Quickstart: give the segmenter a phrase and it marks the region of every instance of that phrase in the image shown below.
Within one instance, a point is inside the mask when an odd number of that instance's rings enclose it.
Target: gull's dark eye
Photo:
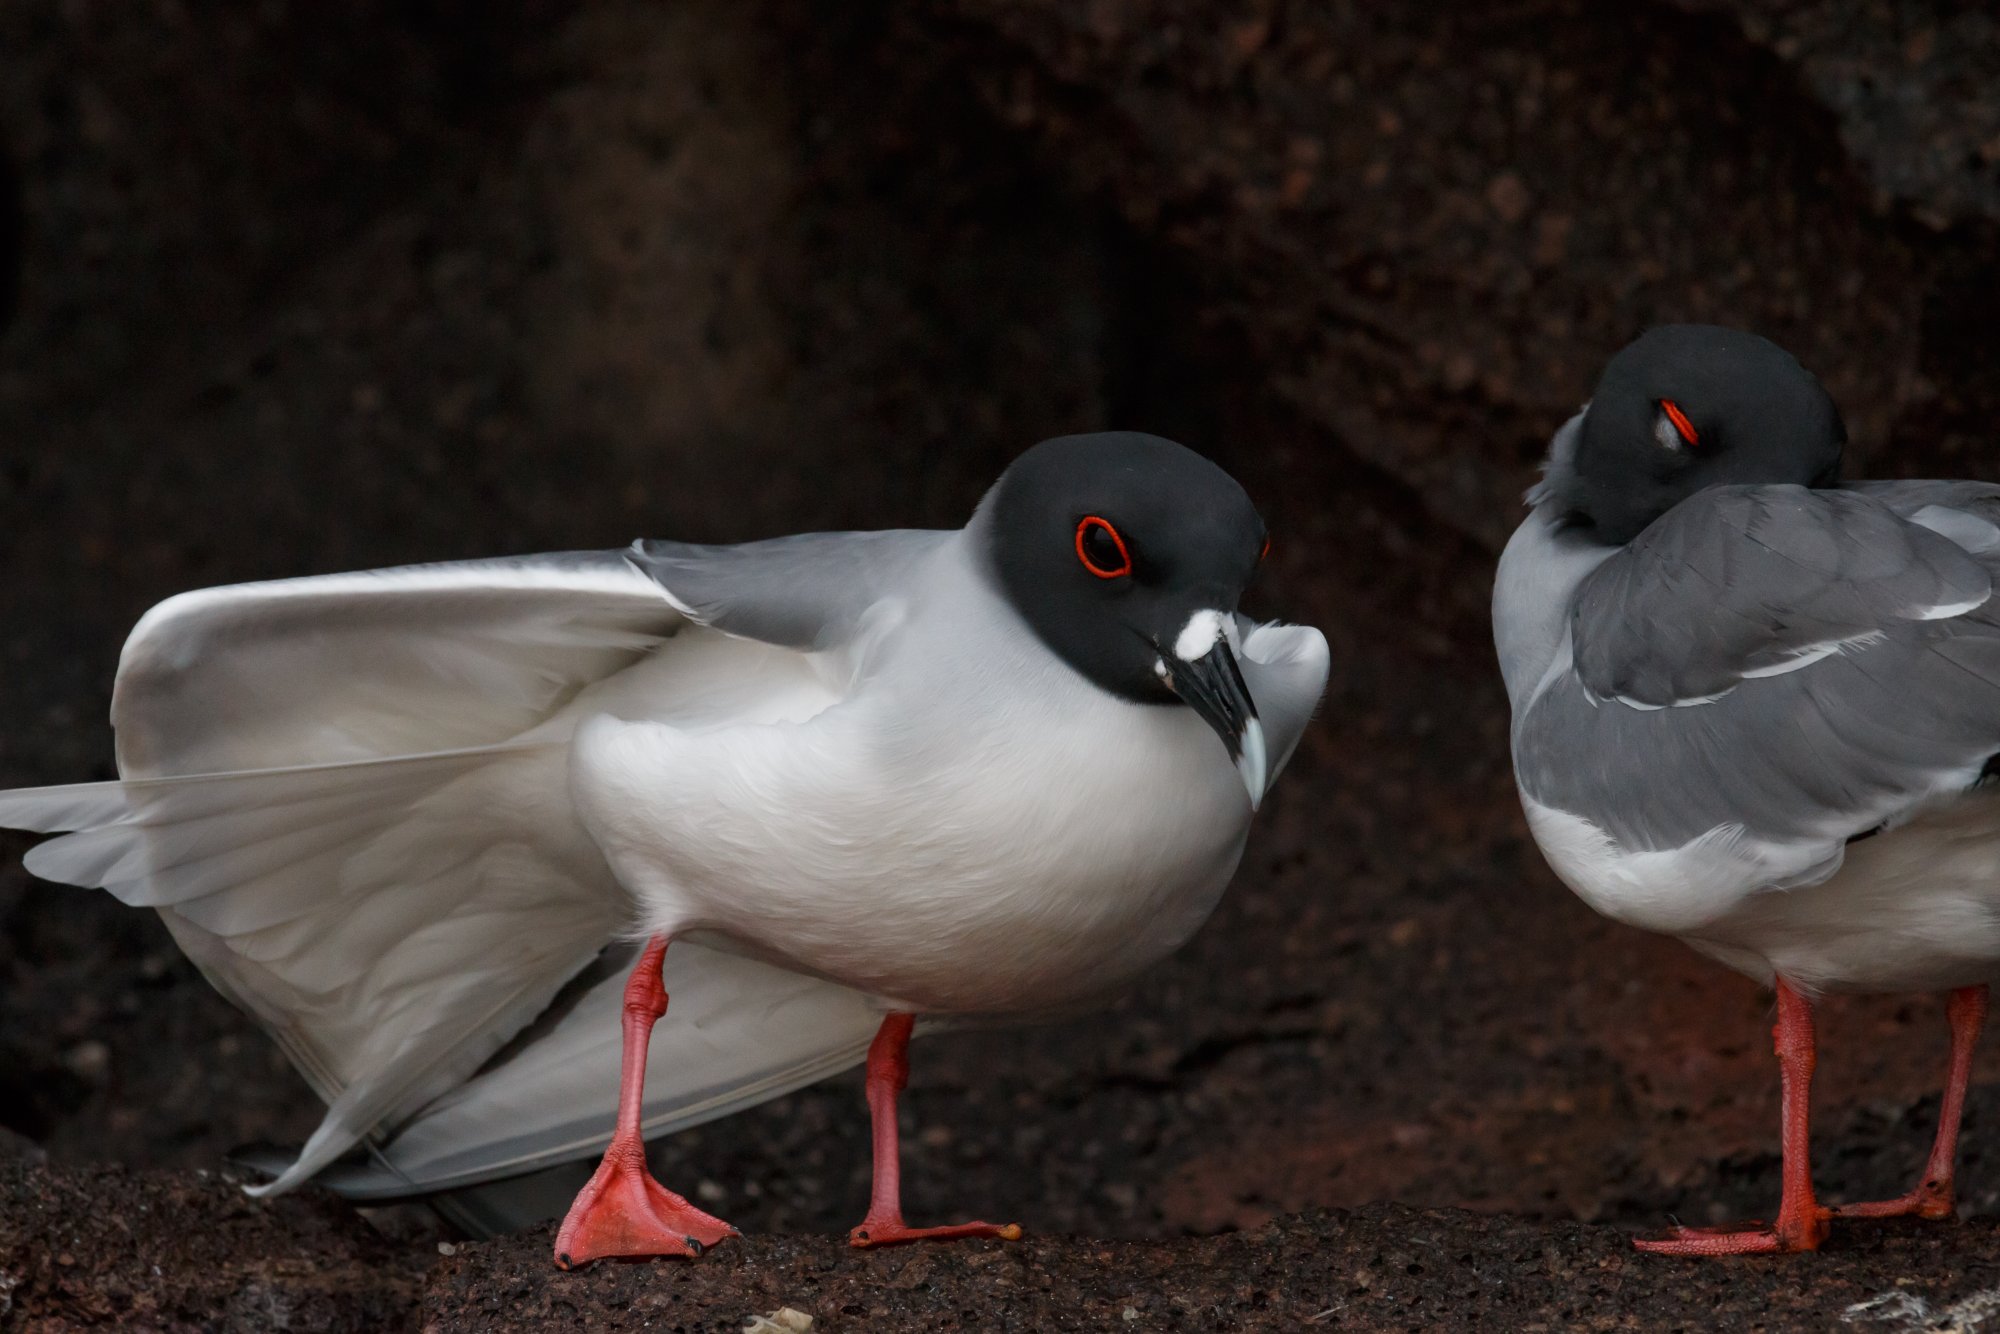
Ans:
[[[1692,448],[1698,445],[1700,440],[1699,433],[1687,415],[1672,399],[1661,399],[1658,403],[1660,415],[1655,425],[1655,435],[1661,445],[1667,449],[1677,451],[1684,447]]]
[[[1103,579],[1111,579],[1129,575],[1132,570],[1132,562],[1124,541],[1112,524],[1099,516],[1091,515],[1083,518],[1076,528],[1075,545],[1078,560],[1094,575]]]

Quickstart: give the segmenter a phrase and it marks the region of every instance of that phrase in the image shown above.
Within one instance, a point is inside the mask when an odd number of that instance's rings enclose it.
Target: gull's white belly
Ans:
[[[693,735],[666,724],[599,718],[579,729],[573,763],[579,809],[621,882],[635,894],[648,930],[721,932],[753,952],[925,1012],[1004,1013],[1063,1007],[1122,984],[1185,941],[1213,909],[1240,856],[1250,812],[1240,781],[1218,739],[1187,709],[1091,703],[1079,715],[952,734],[950,744],[909,753],[866,711],[831,710],[805,724]]]
[[[1983,793],[1950,802],[1895,829],[1847,846],[1842,868],[1822,884],[1791,891],[1768,891],[1747,896],[1736,908],[1688,942],[1723,961],[1750,972],[1734,953],[1765,962],[1752,974],[1767,977],[1773,970],[1812,990],[1877,992],[1937,990],[1989,982],[2000,976],[2000,799]]]
[[[1593,908],[1617,920],[1678,936],[1701,952],[1767,984],[1775,973],[1810,991],[1882,992],[1938,990],[1993,981],[2000,976],[2000,797],[1983,791],[1940,803],[1889,831],[1849,844],[1763,845],[1737,829],[1718,829],[1679,849],[1633,853],[1618,849],[1587,821],[1528,802],[1530,824],[1552,867]]]

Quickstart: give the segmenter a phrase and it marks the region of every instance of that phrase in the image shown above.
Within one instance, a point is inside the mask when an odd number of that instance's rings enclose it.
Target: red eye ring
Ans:
[[[1088,515],[1079,522],[1075,534],[1075,550],[1080,563],[1096,577],[1107,580],[1129,575],[1133,568],[1129,552],[1121,536],[1110,522],[1098,516]],[[1105,568],[1093,560],[1086,550],[1085,539],[1092,529],[1101,529],[1115,546],[1121,561],[1116,568]]]
[[[1271,539],[1267,533],[1260,550],[1258,561],[1260,565],[1266,561],[1271,551]]]
[[[1699,444],[1699,434],[1691,421],[1678,405],[1672,400],[1662,398],[1659,402],[1660,407],[1687,445],[1691,447]]]

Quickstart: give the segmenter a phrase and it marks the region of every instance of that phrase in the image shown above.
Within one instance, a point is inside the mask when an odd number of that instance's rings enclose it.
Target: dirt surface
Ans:
[[[740,1332],[750,1317],[788,1311],[811,1317],[813,1331],[1050,1331],[1075,1329],[1490,1330],[1971,1329],[2000,1303],[2000,1240],[1994,1223],[1877,1226],[1844,1238],[1818,1258],[1773,1258],[1726,1265],[1643,1261],[1613,1228],[1387,1204],[1284,1216],[1251,1231],[1215,1237],[1128,1241],[1034,1235],[1012,1244],[983,1242],[856,1252],[833,1237],[755,1237],[724,1244],[699,1262],[623,1263],[563,1274],[548,1265],[548,1228],[504,1240],[393,1247],[317,1191],[266,1204],[250,1202],[216,1174],[0,1166],[0,1320],[27,1332],[110,1325],[168,1330],[420,1330],[428,1334],[599,1328]]]
[[[1853,1303],[1899,1292],[1941,1316],[1994,1284],[1990,1223],[1845,1233],[1805,1262],[1647,1266],[1618,1238],[1672,1216],[1689,1222],[1767,1211],[1776,1194],[1768,999],[1678,947],[1598,920],[1554,882],[1526,840],[1505,767],[1505,706],[1485,639],[1494,552],[1547,435],[1587,392],[1596,367],[1648,322],[1719,318],[1763,329],[1798,349],[1845,407],[1859,456],[1875,471],[1992,476],[2000,349],[1990,326],[2000,271],[1994,24],[1976,6],[1815,2],[1494,7],[918,0],[875,8],[711,2],[0,6],[0,786],[109,777],[108,682],[134,618],[189,586],[435,558],[620,545],[637,534],[731,540],[814,527],[957,524],[1008,456],[1036,438],[1114,424],[1162,431],[1213,454],[1246,481],[1277,541],[1253,609],[1324,627],[1335,652],[1324,715],[1260,819],[1241,876],[1198,939],[1107,1013],[1086,1022],[920,1043],[908,1102],[906,1179],[913,1218],[1017,1217],[1027,1245],[853,1257],[836,1244],[867,1197],[866,1117],[851,1075],[675,1139],[667,1177],[754,1239],[691,1267],[614,1267],[567,1279],[546,1269],[546,1239],[477,1243],[446,1258],[435,1226],[405,1213],[379,1235],[326,1199],[250,1205],[215,1174],[235,1146],[298,1141],[319,1110],[248,1020],[216,998],[149,915],[39,883],[0,835],[0,1136],[50,1167],[7,1167],[0,1305],[49,1329],[149,1312],[156,1325],[476,1328],[535,1315],[729,1329],[789,1302],[834,1327],[1828,1327]],[[1941,1006],[1931,997],[1831,1002],[1819,1070],[1818,1178],[1830,1197],[1885,1195],[1918,1170],[1945,1055]],[[1966,1129],[1962,1201],[1969,1216],[2000,1211],[2000,1057],[1982,1056]],[[1918,1306],[1884,1298],[1884,1328],[1922,1327]]]
[[[170,1330],[316,1330],[329,1334],[408,1328],[423,1285],[424,1257],[386,1241],[338,1200],[316,1191],[269,1206],[252,1201],[215,1172],[151,1173],[112,1166],[52,1168],[0,1162],[0,1328],[34,1331],[95,1327]]]

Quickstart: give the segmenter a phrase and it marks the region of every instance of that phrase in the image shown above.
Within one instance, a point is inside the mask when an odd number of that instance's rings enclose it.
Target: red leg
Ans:
[[[912,1015],[892,1012],[884,1020],[870,1048],[867,1064],[866,1090],[873,1132],[873,1179],[870,1208],[864,1221],[850,1231],[850,1245],[861,1248],[928,1239],[942,1240],[977,1237],[1017,1240],[1022,1233],[1018,1225],[975,1222],[927,1228],[911,1228],[904,1223],[900,1199],[900,1162],[897,1101],[908,1080],[907,1048],[913,1025]]]
[[[647,1049],[652,1029],[668,1007],[661,971],[668,938],[656,935],[649,940],[628,981],[624,1004],[624,1043],[619,1111],[614,1136],[597,1171],[576,1198],[558,1234],[554,1250],[557,1267],[568,1269],[607,1257],[697,1256],[707,1247],[738,1233],[733,1227],[701,1211],[654,1181],[647,1167],[641,1129]]]
[[[1935,1219],[1952,1216],[1955,1209],[1954,1175],[1957,1139],[1973,1057],[1988,1005],[1988,986],[1981,985],[1956,989],[1950,993],[1946,1008],[1951,1032],[1950,1062],[1936,1136],[1922,1179],[1909,1193],[1895,1199],[1844,1205],[1833,1210],[1836,1217],[1871,1217],[1916,1216]]]
[[[1776,980],[1777,1019],[1774,1031],[1774,1045],[1781,1072],[1781,1130],[1783,1177],[1780,1209],[1775,1225],[1750,1224],[1735,1228],[1678,1228],[1666,1238],[1634,1241],[1638,1249],[1649,1253],[1695,1256],[1784,1253],[1816,1250],[1826,1238],[1830,1212],[1815,1201],[1811,1177],[1809,1143],[1810,1084],[1817,1058],[1811,1004],[1781,977]]]

